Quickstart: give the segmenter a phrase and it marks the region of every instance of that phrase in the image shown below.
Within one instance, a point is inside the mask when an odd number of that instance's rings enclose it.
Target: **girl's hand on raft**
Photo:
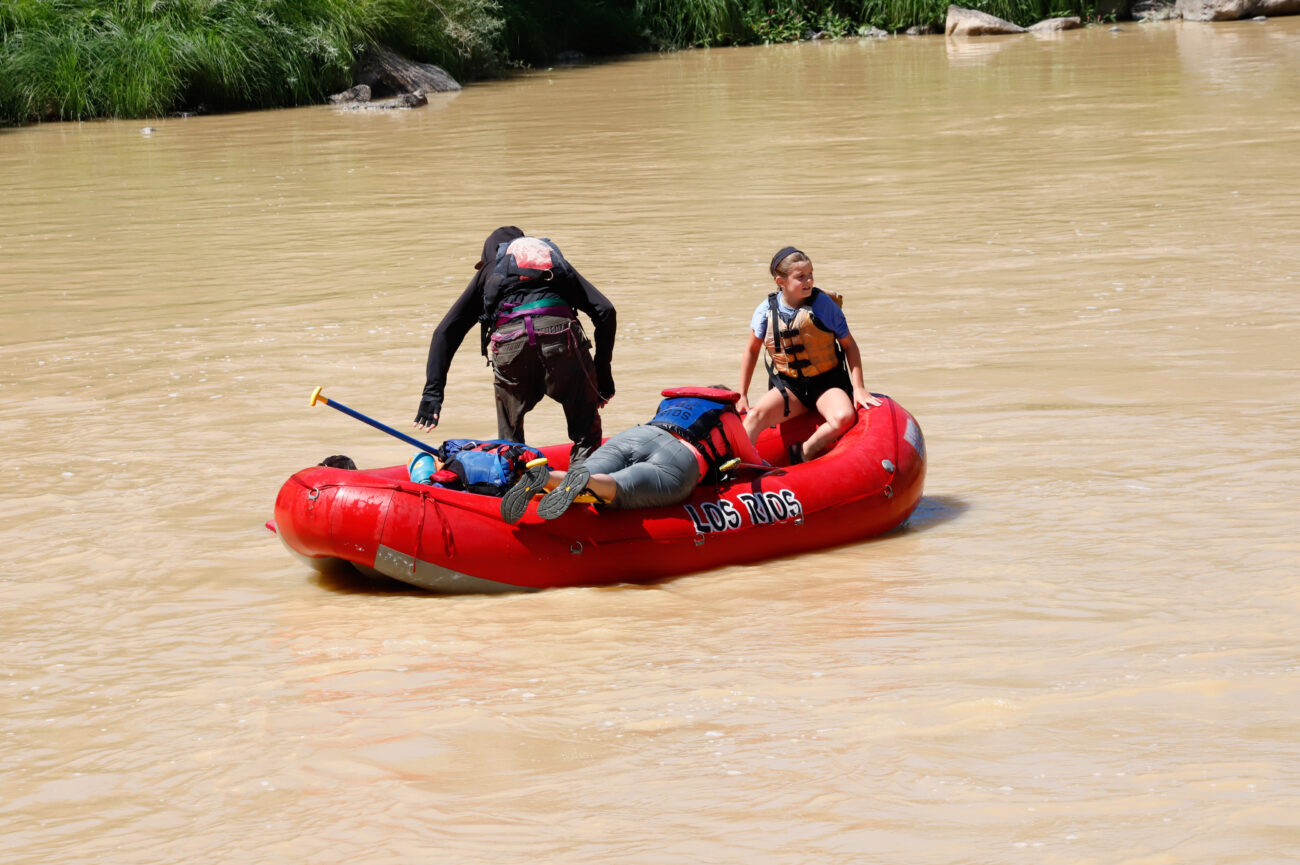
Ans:
[[[854,399],[855,407],[868,408],[883,405],[882,401],[863,388],[854,388]]]
[[[746,414],[750,408],[746,394],[742,394],[735,404],[736,411],[740,414]]]

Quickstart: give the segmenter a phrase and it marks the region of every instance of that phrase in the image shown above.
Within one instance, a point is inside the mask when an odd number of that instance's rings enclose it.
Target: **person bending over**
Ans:
[[[431,340],[426,368],[426,380],[414,427],[425,432],[438,426],[448,370],[455,353],[475,321],[481,324],[481,349],[493,370],[499,440],[525,442],[524,417],[546,395],[562,404],[569,438],[574,442],[572,458],[577,460],[600,444],[602,433],[599,409],[615,395],[611,364],[617,314],[612,303],[565,260],[557,246],[546,239],[526,236],[517,226],[502,226],[488,235],[473,278],[436,328]],[[578,319],[579,310],[590,316],[595,328],[595,355]]]
[[[815,408],[825,421],[802,445],[791,445],[791,464],[813,459],[831,445],[856,422],[857,407],[879,406],[882,402],[867,391],[863,383],[860,351],[841,309],[841,297],[815,288],[811,259],[795,247],[784,247],[774,257],[769,267],[778,289],[759,304],[752,317],[749,336],[742,357],[738,410],[747,413],[743,424],[753,442],[763,430]],[[746,395],[761,347],[767,348],[770,389],[750,408]]]
[[[611,509],[658,508],[687,500],[700,482],[718,478],[724,467],[736,461],[757,465],[763,462],[748,435],[735,406],[741,395],[722,386],[673,388],[662,392],[664,398],[650,422],[614,434],[581,463],[565,473],[547,470],[546,466],[533,466],[503,498],[501,509],[503,520],[514,523],[522,517],[532,496],[543,489],[550,490],[538,503],[537,514],[547,520],[561,516],[579,495],[587,491]]]

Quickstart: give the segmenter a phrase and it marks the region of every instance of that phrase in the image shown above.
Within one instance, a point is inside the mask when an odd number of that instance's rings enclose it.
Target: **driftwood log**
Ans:
[[[436,65],[411,61],[382,46],[376,46],[367,50],[360,60],[354,77],[356,83],[368,86],[375,97],[379,97],[419,92],[428,93],[452,92],[462,90],[461,85],[444,70]]]

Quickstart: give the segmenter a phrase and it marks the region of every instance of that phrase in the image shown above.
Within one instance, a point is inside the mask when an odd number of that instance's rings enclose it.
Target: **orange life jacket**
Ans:
[[[769,294],[769,320],[764,342],[772,362],[768,369],[788,378],[806,378],[832,371],[841,364],[842,353],[834,333],[821,323],[811,311],[812,302],[822,290],[814,289],[813,294],[805,305],[799,308],[789,322],[784,322],[778,310],[777,293]],[[842,308],[842,296],[832,292],[824,292]]]

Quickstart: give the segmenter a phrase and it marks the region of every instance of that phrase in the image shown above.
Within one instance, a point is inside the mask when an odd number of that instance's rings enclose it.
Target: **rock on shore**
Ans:
[[[949,5],[947,9],[945,29],[945,35],[972,36],[1024,33],[1027,29],[1015,24],[981,11]]]
[[[1300,0],[1136,0],[1131,7],[1132,17],[1143,20],[1161,20],[1180,17],[1188,21],[1201,22],[1220,21],[1283,15],[1300,14]],[[974,36],[1036,32],[1051,32],[1082,27],[1082,21],[1076,17],[1054,18],[1044,20],[1025,28],[981,11],[948,5],[944,32],[950,36]]]
[[[1067,30],[1076,29],[1082,27],[1082,21],[1079,17],[1073,16],[1068,17],[1062,17],[1045,19],[1032,25],[1027,29],[1032,32],[1057,32]]]
[[[1074,29],[1083,26],[1079,17],[1062,17],[1046,19],[1026,28],[981,11],[951,5],[947,8],[945,32],[948,36],[975,36],[1009,34],[1029,32],[1053,32]]]
[[[1300,0],[1177,0],[1176,9],[1183,19],[1189,21],[1213,21],[1232,20],[1250,17],[1300,14]]]

